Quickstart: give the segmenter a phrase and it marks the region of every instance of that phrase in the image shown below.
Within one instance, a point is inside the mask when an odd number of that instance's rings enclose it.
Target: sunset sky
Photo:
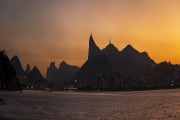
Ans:
[[[91,31],[97,44],[102,50],[108,43],[110,37],[112,42],[120,51],[128,44],[130,44],[140,52],[146,51],[152,59],[153,59],[158,63],[165,60],[170,61],[173,63],[180,63],[180,0],[0,0],[0,50],[5,49],[10,58],[18,54],[24,69],[29,62],[31,68],[36,65],[45,76],[46,71],[51,61],[55,61],[57,67],[59,67],[59,63],[64,60],[69,64],[80,66],[87,60],[88,50],[88,42]]]

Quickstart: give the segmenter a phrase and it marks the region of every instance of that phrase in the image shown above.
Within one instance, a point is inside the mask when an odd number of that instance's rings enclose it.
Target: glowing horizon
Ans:
[[[62,0],[58,1],[54,0],[50,1],[46,0],[41,1],[29,0],[30,1],[16,0],[12,1],[6,0],[0,2],[0,49],[5,49],[9,57],[16,55],[20,58],[23,67],[25,70],[26,65],[30,64],[31,68],[36,65],[40,70],[44,77],[47,69],[51,61],[56,61],[56,65],[58,68],[61,61],[66,61],[68,64],[80,66],[87,60],[88,50],[89,36],[92,31],[96,45],[103,49],[108,44],[110,36],[113,44],[121,51],[127,44],[131,44],[136,49],[141,52],[146,51],[153,60],[158,63],[165,61],[170,61],[174,64],[179,64],[180,62],[180,1],[174,0],[119,0]]]

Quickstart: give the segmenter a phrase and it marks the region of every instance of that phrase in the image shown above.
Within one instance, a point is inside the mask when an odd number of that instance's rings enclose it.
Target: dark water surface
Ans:
[[[116,119],[125,120],[161,120],[159,119],[166,120],[180,120],[180,89],[174,89],[172,90],[161,90],[149,91],[115,92],[57,92],[39,91],[35,91],[27,90],[22,92],[24,93],[10,91],[6,92],[4,91],[0,91],[0,120],[61,120],[65,119],[69,120],[84,120],[88,119],[93,120],[112,120]]]

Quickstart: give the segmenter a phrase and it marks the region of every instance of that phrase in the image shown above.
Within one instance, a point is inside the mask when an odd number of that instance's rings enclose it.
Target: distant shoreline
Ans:
[[[23,89],[22,92],[25,91],[40,91],[55,92],[98,92],[96,93],[101,92],[126,92],[141,91],[152,91],[165,90],[169,90],[178,89],[176,90],[180,89],[180,88],[163,88],[161,89],[135,89],[121,90],[98,90],[100,91],[96,90],[73,90],[67,91],[69,90],[50,90],[52,91],[41,89]],[[1,91],[10,92],[15,90],[0,90]],[[16,90],[17,93],[19,91],[20,92],[22,91]]]

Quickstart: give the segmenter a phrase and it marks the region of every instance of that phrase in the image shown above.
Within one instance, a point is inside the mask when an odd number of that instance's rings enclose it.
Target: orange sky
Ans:
[[[64,60],[70,64],[81,66],[87,60],[88,46],[88,41],[91,31],[97,44],[101,49],[107,45],[110,37],[111,37],[112,43],[121,51],[127,44],[131,44],[135,48],[140,51],[147,51],[150,57],[158,63],[165,60],[170,61],[173,63],[180,63],[180,0],[58,0],[60,1],[54,0],[49,1],[47,0],[26,0],[28,1],[20,0],[0,0],[0,49],[5,49],[10,57],[11,57],[17,53],[22,63],[24,69],[27,63],[32,67],[36,65],[45,76],[47,67],[51,61],[56,61],[56,66],[59,66],[59,63]]]

